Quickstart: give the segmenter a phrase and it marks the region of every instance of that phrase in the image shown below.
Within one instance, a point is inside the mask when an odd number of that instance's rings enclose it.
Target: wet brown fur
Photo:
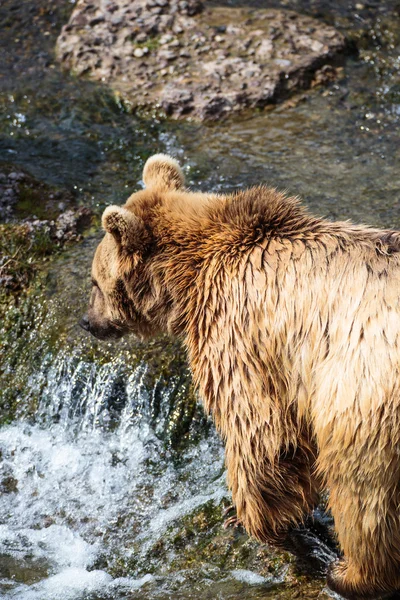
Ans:
[[[328,487],[335,527],[344,558],[332,569],[329,580],[331,587],[349,599],[374,598],[400,586],[400,305],[400,233],[352,225],[347,222],[330,222],[310,215],[298,200],[262,186],[230,195],[192,193],[183,188],[183,176],[174,160],[162,155],[152,158],[145,179],[146,189],[131,196],[124,207],[134,218],[126,226],[127,245],[113,233],[110,224],[120,209],[111,206],[102,221],[108,232],[98,249],[92,266],[100,297],[92,302],[91,323],[101,318],[110,326],[148,336],[162,330],[181,337],[186,346],[193,375],[207,412],[211,414],[225,442],[228,479],[239,518],[248,532],[259,540],[279,543],[289,527],[299,522],[315,507],[321,486]]]

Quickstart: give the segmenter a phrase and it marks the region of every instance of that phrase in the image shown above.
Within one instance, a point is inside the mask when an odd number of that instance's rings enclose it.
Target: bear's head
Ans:
[[[181,193],[184,187],[184,176],[177,162],[167,155],[159,154],[152,157],[146,162],[143,173],[145,189],[133,194],[123,207],[111,206],[106,209],[102,218],[102,224],[106,233],[96,250],[92,267],[92,288],[88,311],[80,322],[81,327],[100,339],[118,338],[131,332],[141,337],[148,337],[166,329],[166,323],[172,308],[172,302],[168,290],[163,281],[163,274],[157,267],[157,258],[160,241],[157,231],[157,218],[159,221],[160,205],[168,196]]]

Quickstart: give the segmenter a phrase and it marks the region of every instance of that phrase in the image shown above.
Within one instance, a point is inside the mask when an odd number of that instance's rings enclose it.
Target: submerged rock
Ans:
[[[75,202],[74,196],[69,190],[54,188],[10,164],[0,166],[0,223],[11,223],[25,219],[33,220],[38,219],[53,220],[68,207],[74,206]]]
[[[26,219],[18,223],[0,224],[0,316],[3,297],[13,293],[19,293],[28,287],[34,276],[44,261],[67,243],[81,240],[83,231],[91,224],[93,214],[91,210],[86,208],[80,208],[75,210],[70,210],[63,213],[55,220]]]
[[[83,231],[91,225],[93,214],[90,208],[82,207],[76,210],[69,210],[60,214],[56,221],[52,223],[52,235],[58,242],[62,243],[79,240]]]
[[[182,2],[174,0],[163,1],[135,0],[128,3],[124,0],[105,2],[101,0],[80,0],[58,39],[57,52],[59,60],[78,74],[87,74],[108,84],[126,100],[132,108],[157,108],[166,115],[175,118],[192,118],[198,120],[216,120],[249,108],[262,108],[285,98],[294,91],[310,87],[314,81],[325,82],[330,79],[318,72],[327,64],[334,62],[345,52],[347,45],[344,36],[335,29],[309,17],[285,10],[211,7],[201,10],[205,6],[197,1]]]
[[[90,209],[83,207],[77,208],[72,194],[67,190],[54,189],[42,181],[37,180],[27,173],[14,169],[12,165],[6,165],[0,172],[0,314],[3,300],[13,293],[18,293],[27,288],[43,261],[65,244],[80,240],[84,231],[92,222],[93,214]]]
[[[0,172],[0,221],[6,222],[10,220],[13,214],[14,209],[19,197],[19,182],[25,180],[25,174],[20,172],[12,172],[8,174]]]

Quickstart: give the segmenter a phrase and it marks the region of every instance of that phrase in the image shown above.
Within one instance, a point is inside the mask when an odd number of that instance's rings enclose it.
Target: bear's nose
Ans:
[[[88,316],[86,313],[79,322],[79,326],[86,331],[90,331],[90,325],[89,321]]]

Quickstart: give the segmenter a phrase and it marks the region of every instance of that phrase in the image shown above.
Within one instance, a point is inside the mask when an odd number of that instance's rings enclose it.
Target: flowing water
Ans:
[[[161,339],[145,346],[129,340],[107,345],[89,339],[75,326],[87,299],[91,258],[99,236],[91,232],[83,242],[60,255],[26,300],[10,309],[1,330],[0,406],[3,420],[0,438],[0,597],[25,600],[98,599],[211,599],[324,597],[323,582],[312,569],[313,558],[323,568],[335,555],[330,545],[316,539],[305,567],[296,566],[288,555],[275,553],[254,543],[239,531],[222,531],[222,507],[229,504],[223,465],[223,447],[209,421],[203,415],[191,385],[182,350],[174,341]],[[122,202],[140,183],[142,163],[152,152],[170,152],[183,162],[191,186],[217,191],[241,188],[264,181],[302,196],[315,212],[334,218],[347,218],[376,225],[400,228],[399,120],[400,116],[400,25],[397,2],[338,2],[297,0],[267,3],[303,11],[337,25],[357,42],[360,55],[349,58],[337,81],[326,88],[318,88],[272,111],[254,114],[213,126],[142,119],[127,112],[108,90],[60,71],[52,51],[58,31],[74,5],[64,0],[22,2],[4,0],[0,8],[0,161],[25,170],[41,181],[72,191],[78,203],[91,206],[98,213],[106,204]],[[29,207],[34,215],[41,207]],[[302,538],[313,535],[306,529]]]

